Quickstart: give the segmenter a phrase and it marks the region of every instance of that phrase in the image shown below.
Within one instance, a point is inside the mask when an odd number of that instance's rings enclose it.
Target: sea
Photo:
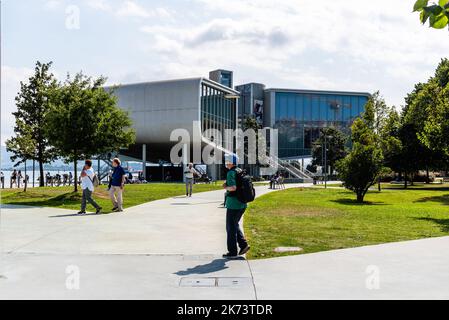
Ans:
[[[33,171],[28,169],[26,173],[29,177],[29,182],[27,187],[38,187],[39,185],[39,180],[38,182],[39,174],[39,170],[35,170],[34,175],[34,180],[35,178],[34,185],[33,184]],[[46,175],[48,171],[49,172],[51,176],[55,176],[56,174],[60,174],[61,176],[66,173],[67,174],[72,171],[72,175],[74,175],[74,171],[53,170],[44,170],[44,175]],[[10,188],[10,181],[11,175],[13,171],[5,170],[7,171],[0,171],[4,173],[5,181],[5,188]],[[23,175],[24,177],[25,173],[22,169],[22,177]],[[22,189],[23,185],[21,185]],[[21,184],[23,183],[22,181]],[[0,187],[1,189],[1,184]],[[18,186],[13,186],[16,187]]]

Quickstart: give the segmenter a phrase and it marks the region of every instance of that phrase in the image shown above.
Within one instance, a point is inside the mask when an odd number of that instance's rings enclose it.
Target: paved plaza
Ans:
[[[0,279],[0,299],[254,299],[449,299],[449,293],[449,237],[420,240],[253,261],[243,259],[234,261],[223,260],[220,255],[225,252],[225,209],[219,207],[223,201],[223,190],[196,194],[192,198],[178,197],[161,200],[130,208],[123,213],[77,216],[75,211],[61,209],[2,206],[0,230],[1,242]],[[264,186],[259,186],[256,191],[259,196],[270,191]],[[75,274],[79,280],[79,287],[71,282]]]

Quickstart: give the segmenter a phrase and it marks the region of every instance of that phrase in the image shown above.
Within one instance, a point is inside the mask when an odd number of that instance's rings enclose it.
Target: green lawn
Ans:
[[[45,187],[43,188],[29,188],[26,193],[17,189],[9,189],[1,190],[1,204],[7,204],[54,207],[79,210],[80,208],[81,192],[73,193],[73,187]],[[160,199],[176,196],[185,195],[185,185],[172,183],[150,183],[152,184],[129,185],[125,186],[124,197],[124,202],[125,208]],[[103,213],[111,213],[112,206],[105,186],[101,186],[94,191],[94,199],[104,208]],[[196,184],[194,187],[194,193],[221,189],[222,181],[215,184]],[[87,210],[94,210],[89,204]]]
[[[355,194],[343,189],[325,189],[319,188],[307,189],[297,188],[271,193],[261,197],[251,204],[245,216],[245,230],[252,246],[249,257],[253,259],[264,258],[285,255],[274,252],[274,248],[282,246],[292,247],[297,246],[303,248],[302,253],[307,253],[391,242],[449,235],[449,187],[442,185],[433,185],[428,188],[421,186],[406,190],[390,189],[380,192],[370,191],[366,197],[367,204],[359,204],[355,202]]]

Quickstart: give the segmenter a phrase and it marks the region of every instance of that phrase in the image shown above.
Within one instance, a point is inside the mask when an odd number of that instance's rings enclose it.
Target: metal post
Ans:
[[[35,186],[35,161],[33,158],[33,171],[32,175],[33,183],[32,181],[33,185],[33,189]]]
[[[146,173],[146,168],[147,156],[146,158],[147,152],[147,146],[148,145],[144,144],[142,146],[142,176],[144,180],[147,180]]]
[[[24,166],[24,175],[23,179],[24,177],[23,183],[24,181],[24,186],[28,185],[27,184],[26,175],[27,177],[27,164],[25,159]]]
[[[183,148],[182,154],[183,158],[183,180],[184,184],[186,181],[186,177],[184,173],[186,170],[189,163],[188,164],[189,158],[189,150],[188,152],[189,147],[186,143],[185,145],[184,143]]]
[[[325,136],[325,148],[324,152],[325,160],[325,188],[327,188],[327,136]]]
[[[324,160],[324,150],[325,146],[323,142],[321,145],[322,151],[322,159],[321,163],[322,169],[321,175],[322,173],[322,177],[324,180],[324,165],[325,167]]]

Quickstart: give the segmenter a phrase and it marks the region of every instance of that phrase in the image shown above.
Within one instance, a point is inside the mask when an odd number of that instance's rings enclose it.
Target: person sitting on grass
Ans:
[[[81,173],[81,179],[82,197],[81,210],[78,214],[82,215],[86,214],[86,210],[87,202],[94,206],[96,210],[96,214],[100,214],[102,209],[92,198],[92,194],[94,191],[94,179],[95,173],[92,167],[92,160],[86,160],[83,169]]]

